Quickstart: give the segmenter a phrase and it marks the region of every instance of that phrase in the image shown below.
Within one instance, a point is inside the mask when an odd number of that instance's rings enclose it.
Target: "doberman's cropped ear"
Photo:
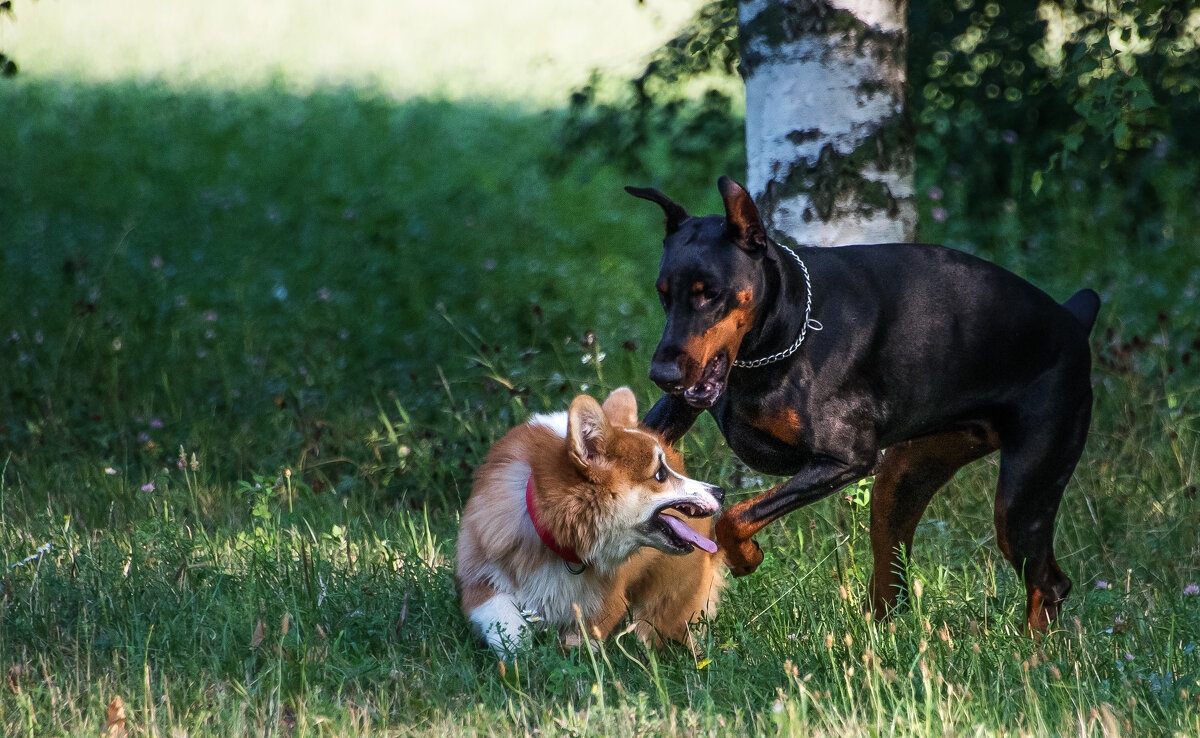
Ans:
[[[690,216],[683,207],[671,200],[656,189],[650,188],[642,188],[626,186],[624,189],[630,194],[636,197],[654,202],[662,208],[666,217],[665,223],[667,236],[676,232],[683,221],[687,220]]]
[[[726,212],[726,236],[744,250],[751,253],[761,253],[767,244],[767,235],[759,214],[748,192],[731,178],[723,176],[718,181],[718,188],[723,200]]]
[[[589,469],[603,468],[607,462],[606,454],[612,427],[600,404],[593,398],[587,395],[578,395],[571,404],[568,414],[568,446],[571,459],[580,470],[586,474]]]
[[[611,422],[618,427],[634,428],[638,425],[637,414],[637,404],[635,394],[627,387],[622,387],[613,391],[603,403],[602,408]]]

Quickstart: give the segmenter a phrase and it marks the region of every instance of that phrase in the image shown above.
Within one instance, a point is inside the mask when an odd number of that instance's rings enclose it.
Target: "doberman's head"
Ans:
[[[663,256],[656,285],[666,316],[665,332],[652,358],[650,378],[667,393],[682,395],[686,402],[701,409],[711,407],[721,395],[744,336],[753,325],[763,289],[762,260],[768,241],[759,213],[746,190],[727,176],[717,182],[725,207],[725,216],[691,217],[684,208],[654,189],[625,187],[630,194],[657,203],[667,216]]]

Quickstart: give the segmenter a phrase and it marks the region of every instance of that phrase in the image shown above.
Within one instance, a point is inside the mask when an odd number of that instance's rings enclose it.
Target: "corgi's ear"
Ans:
[[[599,403],[593,398],[587,395],[579,395],[571,404],[568,415],[568,445],[572,460],[581,470],[597,466],[604,461],[611,429],[610,423]]]
[[[605,413],[612,424],[621,427],[634,428],[638,425],[637,414],[637,405],[636,398],[631,390],[627,387],[622,387],[613,391],[605,401],[602,406]]]

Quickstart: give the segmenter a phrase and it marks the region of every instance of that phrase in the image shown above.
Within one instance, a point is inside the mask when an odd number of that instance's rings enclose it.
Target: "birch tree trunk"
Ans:
[[[828,246],[867,243],[910,241],[915,239],[916,217],[913,188],[913,141],[905,104],[906,16],[907,0],[741,0],[739,14],[743,75],[746,87],[747,185],[774,237],[804,245]]]

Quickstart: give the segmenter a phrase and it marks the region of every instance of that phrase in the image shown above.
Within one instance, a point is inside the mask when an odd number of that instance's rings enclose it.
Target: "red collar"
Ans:
[[[579,564],[583,563],[575,550],[560,545],[551,532],[542,526],[536,513],[533,499],[534,493],[534,482],[532,472],[526,486],[525,498],[528,514],[539,537],[544,545],[568,563]]]

